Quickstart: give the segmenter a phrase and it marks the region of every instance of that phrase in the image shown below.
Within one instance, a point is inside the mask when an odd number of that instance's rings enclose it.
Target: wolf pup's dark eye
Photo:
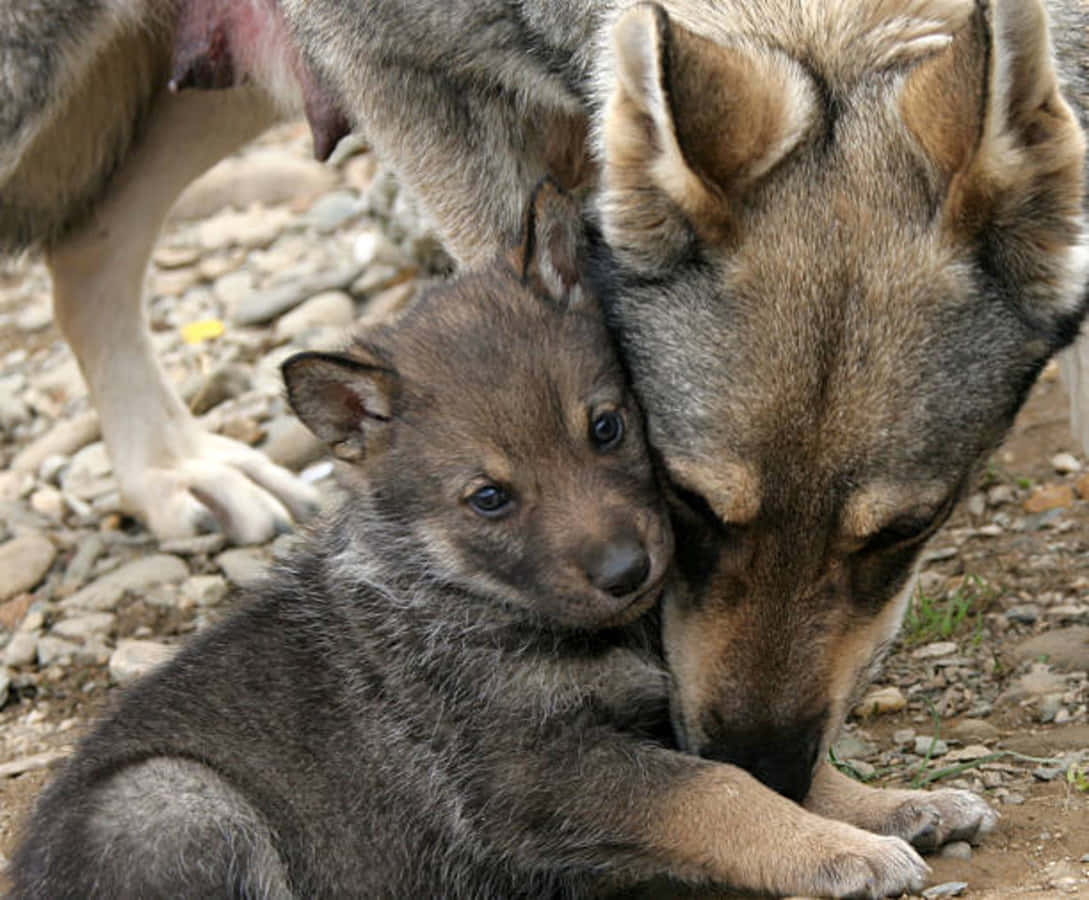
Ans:
[[[487,518],[497,518],[508,513],[512,505],[510,495],[506,490],[495,485],[484,485],[468,497],[468,504],[479,514]]]
[[[590,439],[600,450],[608,450],[619,444],[624,434],[624,420],[620,413],[611,410],[597,415],[590,423]]]

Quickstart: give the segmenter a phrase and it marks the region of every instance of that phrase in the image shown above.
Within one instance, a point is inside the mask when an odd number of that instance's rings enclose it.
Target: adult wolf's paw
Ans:
[[[143,521],[160,540],[178,539],[217,529],[222,530],[233,544],[263,543],[313,515],[318,510],[319,498],[315,489],[252,448],[222,436],[194,430],[177,443],[169,460],[142,466],[115,466],[126,508]]]
[[[980,797],[970,791],[951,789],[930,791],[896,791],[902,801],[890,811],[885,820],[873,829],[879,833],[901,837],[925,852],[934,850],[951,841],[977,842],[993,829],[998,820],[998,814]]]

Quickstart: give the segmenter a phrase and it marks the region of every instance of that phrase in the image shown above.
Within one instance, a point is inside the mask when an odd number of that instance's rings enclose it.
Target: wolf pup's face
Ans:
[[[409,577],[418,572],[488,596],[557,626],[591,629],[622,624],[642,614],[657,598],[672,551],[671,529],[645,443],[643,423],[595,301],[584,292],[577,276],[581,227],[575,206],[546,184],[535,195],[523,248],[495,266],[431,289],[394,323],[359,337],[347,355],[299,354],[283,365],[291,403],[303,421],[342,457],[354,463],[345,481],[375,512],[375,545],[390,554],[391,569]]]
[[[1034,0],[1004,0],[991,4],[937,0],[917,3],[730,3],[697,20],[701,38],[647,4],[622,16],[614,34],[616,80],[603,127],[604,181],[599,211],[618,287],[607,302],[647,415],[649,432],[677,487],[677,565],[689,588],[666,601],[666,645],[677,684],[675,722],[689,749],[743,765],[783,794],[804,798],[814,765],[900,625],[919,551],[948,515],[979,461],[1000,439],[1045,360],[1075,334],[1080,319],[1087,260],[1082,216],[1084,139],[1057,87],[1042,10]]]

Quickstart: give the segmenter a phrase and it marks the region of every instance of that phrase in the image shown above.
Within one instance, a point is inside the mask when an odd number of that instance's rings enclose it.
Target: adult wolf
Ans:
[[[820,811],[928,845],[989,820],[966,798],[895,795],[858,789],[820,762],[847,708],[888,649],[902,617],[921,548],[948,515],[979,463],[1002,437],[1045,360],[1075,337],[1083,314],[1087,268],[1083,130],[1062,95],[1044,6],[1036,0],[851,0],[628,4],[575,2],[427,4],[283,0],[308,58],[347,103],[373,143],[436,210],[458,256],[471,260],[508,228],[536,171],[546,167],[587,189],[602,238],[600,261],[608,308],[648,416],[650,433],[676,488],[679,567],[688,587],[667,600],[664,634],[676,685],[674,715],[679,736],[690,750],[744,766],[770,785]]]

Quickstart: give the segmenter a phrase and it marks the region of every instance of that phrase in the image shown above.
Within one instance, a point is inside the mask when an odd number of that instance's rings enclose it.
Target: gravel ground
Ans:
[[[1064,390],[1050,369],[1041,380],[1009,439],[981,474],[975,490],[929,547],[919,587],[899,648],[835,748],[841,766],[874,784],[940,783],[977,789],[1002,813],[998,830],[980,846],[954,845],[933,859],[932,897],[1089,896],[1089,462],[1075,448],[1066,423]],[[117,492],[75,362],[52,324],[46,272],[26,258],[0,267],[0,866],[21,818],[55,763],[122,685],[168,655],[189,635],[222,617],[229,590],[294,539],[285,535],[267,546],[227,549],[217,535],[161,546],[119,512]],[[276,130],[196,183],[182,198],[156,253],[148,282],[151,323],[161,358],[189,403],[212,429],[257,446],[330,492],[330,465],[306,431],[287,415],[277,364],[296,350],[336,347],[347,324],[402,303],[423,276],[448,264],[411,202],[365,151],[340,152],[331,167],[310,162],[306,129],[294,124]]]

